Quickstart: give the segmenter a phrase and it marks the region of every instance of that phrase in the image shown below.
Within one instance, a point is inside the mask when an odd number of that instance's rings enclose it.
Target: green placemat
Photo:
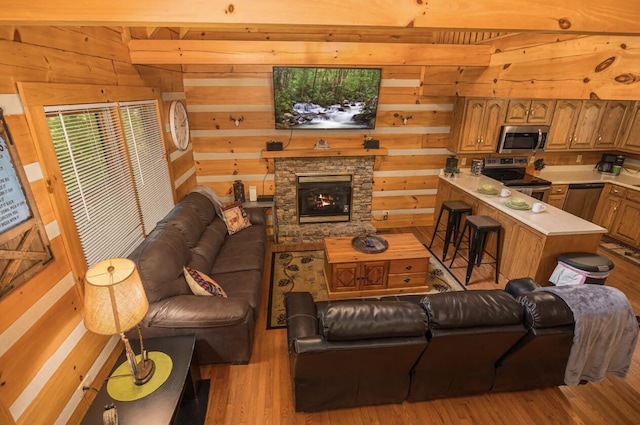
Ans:
[[[148,353],[150,359],[155,362],[155,372],[149,381],[142,385],[137,385],[133,382],[128,362],[126,361],[119,365],[113,373],[107,384],[107,393],[114,399],[118,401],[132,401],[140,399],[150,394],[161,386],[168,378],[171,372],[173,365],[172,359],[166,353],[155,351]],[[139,354],[136,361],[140,361],[141,357]]]

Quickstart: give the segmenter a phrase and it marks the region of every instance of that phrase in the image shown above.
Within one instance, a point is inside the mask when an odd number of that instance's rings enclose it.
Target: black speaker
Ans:
[[[266,147],[267,151],[282,151],[283,149],[283,143],[281,142],[274,141],[270,141],[266,143]]]
[[[364,148],[367,149],[379,149],[379,140],[369,139],[368,139],[364,141]]]

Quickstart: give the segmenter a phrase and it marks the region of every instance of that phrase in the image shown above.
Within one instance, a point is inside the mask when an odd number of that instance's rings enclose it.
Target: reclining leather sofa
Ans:
[[[309,292],[289,293],[286,298],[288,346],[295,411],[313,411],[375,404],[427,400],[499,391],[513,391],[562,385],[573,333],[573,317],[570,309],[559,297],[547,292],[531,292],[539,285],[527,278],[509,282],[505,290],[476,290],[424,295],[395,296],[378,299],[345,300],[314,302]]]
[[[200,364],[215,363],[245,364],[249,362],[252,351],[255,323],[259,309],[266,242],[265,212],[259,208],[246,208],[252,226],[230,236],[223,220],[217,216],[214,205],[208,197],[198,192],[191,192],[171,210],[129,257],[136,263],[149,303],[148,313],[140,324],[144,338],[191,334],[196,336],[195,353]],[[190,289],[183,274],[183,266],[188,266],[213,278],[224,290],[228,297],[194,295]],[[131,332],[130,337],[137,338],[137,332]]]

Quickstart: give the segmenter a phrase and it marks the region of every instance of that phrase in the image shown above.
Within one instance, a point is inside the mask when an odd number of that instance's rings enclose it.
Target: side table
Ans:
[[[183,398],[192,399],[198,395],[196,389],[200,379],[198,366],[193,354],[195,342],[195,336],[191,335],[181,336],[144,339],[144,343],[146,351],[161,351],[172,357],[173,367],[167,380],[155,391],[149,395],[138,400],[125,402],[116,401],[108,395],[106,382],[104,383],[83,419],[81,425],[102,425],[102,417],[105,406],[113,403],[117,409],[119,425],[146,425],[150,424],[159,425],[172,425],[179,421],[177,413]],[[112,371],[126,359],[123,351]],[[139,350],[139,343],[133,339],[131,343],[137,355]]]

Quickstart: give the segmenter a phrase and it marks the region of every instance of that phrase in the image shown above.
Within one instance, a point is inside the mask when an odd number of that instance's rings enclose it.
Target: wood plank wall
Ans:
[[[78,423],[95,392],[83,393],[79,388],[86,376],[90,385],[104,367],[110,367],[108,360],[118,340],[87,332],[82,321],[82,301],[76,278],[72,272],[59,229],[60,217],[56,217],[42,172],[43,168],[37,145],[31,135],[17,91],[16,82],[24,81],[157,87],[163,92],[165,123],[169,100],[184,97],[180,67],[168,68],[131,65],[126,45],[119,31],[107,28],[0,27],[0,71],[4,78],[0,79],[0,103],[27,174],[52,247],[54,259],[42,272],[0,300],[0,422],[4,425],[22,424],[29,425]],[[169,148],[178,196],[196,183],[191,150],[180,154]]]
[[[380,145],[389,149],[389,156],[384,158],[381,169],[374,173],[373,212],[373,224],[378,227],[389,227],[431,224],[438,173],[449,153],[447,146],[453,104],[455,67],[383,66],[377,125],[375,130],[337,131],[275,130],[273,111],[272,67],[268,65],[244,66],[224,65],[185,65],[184,84],[191,126],[197,182],[210,186],[229,201],[233,198],[232,185],[234,180],[241,179],[248,191],[248,186],[256,186],[258,194],[274,194],[273,174],[267,171],[267,161],[260,159],[260,152],[269,140],[281,140],[288,149],[312,148],[317,140],[322,138],[328,141],[331,148],[361,148],[365,137],[369,136],[380,140]],[[241,117],[245,119],[236,127],[230,117]],[[382,213],[389,210],[389,220],[382,222]],[[400,116],[411,117],[404,126]]]

